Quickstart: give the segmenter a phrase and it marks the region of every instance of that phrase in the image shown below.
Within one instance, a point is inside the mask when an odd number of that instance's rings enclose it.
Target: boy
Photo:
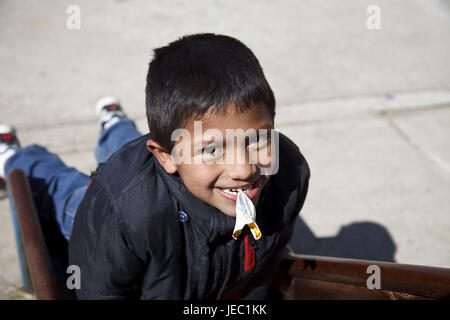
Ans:
[[[295,220],[305,200],[310,173],[307,163],[294,143],[280,133],[278,142],[273,142],[274,130],[275,100],[257,59],[244,44],[230,37],[211,34],[198,34],[184,37],[156,50],[147,75],[146,98],[147,116],[150,132],[126,144],[99,166],[89,182],[87,177],[72,179],[65,206],[56,200],[58,221],[71,220],[77,207],[72,230],[69,222],[62,230],[69,242],[69,263],[81,267],[81,288],[76,291],[79,299],[229,299],[236,298],[259,299],[267,298],[283,252],[291,237]],[[246,226],[235,240],[232,236],[236,222],[236,202],[238,193],[244,193],[257,209],[255,221],[263,236],[256,241]],[[228,139],[228,131],[253,130],[258,133],[255,140],[251,137],[235,147]],[[124,122],[123,113],[111,118],[102,136],[112,134],[119,140],[124,137],[112,130]],[[250,150],[272,150],[271,143],[277,143],[277,154],[269,154],[271,161],[254,160]],[[108,114],[121,109],[117,103],[110,103],[115,110],[108,110],[108,103],[100,103],[98,107]],[[244,150],[244,159],[236,161],[234,154],[241,146]],[[182,139],[173,139],[178,129],[183,132]],[[264,139],[263,130],[271,132],[270,139]],[[271,172],[264,169],[274,166],[274,157],[278,163]],[[7,171],[12,169],[12,161],[7,161]],[[72,180],[81,180],[74,185]]]

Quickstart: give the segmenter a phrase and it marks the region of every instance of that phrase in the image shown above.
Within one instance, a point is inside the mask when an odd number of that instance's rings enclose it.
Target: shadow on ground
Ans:
[[[301,217],[298,217],[290,244],[293,251],[298,254],[326,256],[357,259],[395,262],[394,255],[395,257],[396,246],[392,238],[387,229],[378,223],[370,222],[358,222],[342,227],[338,234],[333,237],[324,237],[322,238],[316,237],[306,224]]]

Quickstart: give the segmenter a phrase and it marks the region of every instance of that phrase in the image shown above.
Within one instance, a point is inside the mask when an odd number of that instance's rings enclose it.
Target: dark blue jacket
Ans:
[[[225,215],[215,208],[197,198],[189,192],[178,175],[169,175],[146,148],[147,135],[128,143],[113,155],[92,174],[92,182],[77,212],[69,245],[69,263],[81,267],[81,289],[77,289],[77,298],[82,299],[122,299],[129,298],[152,299],[229,299],[243,294],[243,298],[263,298],[280,261],[280,253],[290,239],[297,216],[303,205],[307,192],[310,173],[308,165],[296,145],[280,133],[279,145],[280,165],[278,173],[272,177],[263,189],[256,209],[257,221],[263,236],[256,242],[251,235],[242,235],[236,240],[232,239],[235,218]],[[188,220],[180,218],[180,210],[187,214]]]

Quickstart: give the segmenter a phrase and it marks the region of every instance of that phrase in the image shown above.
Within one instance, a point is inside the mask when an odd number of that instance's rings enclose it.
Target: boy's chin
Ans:
[[[226,204],[220,203],[222,204],[213,204],[213,206],[219,210],[224,214],[228,216],[235,217],[236,217],[236,208],[235,204]]]
[[[235,217],[236,215],[235,209],[235,205],[230,205],[219,202],[218,202],[216,198],[215,201],[207,201],[203,200],[206,202],[211,206],[215,208],[224,214],[228,216]]]
[[[225,215],[233,217],[236,217],[236,213],[235,210],[221,210],[221,213],[222,211]]]

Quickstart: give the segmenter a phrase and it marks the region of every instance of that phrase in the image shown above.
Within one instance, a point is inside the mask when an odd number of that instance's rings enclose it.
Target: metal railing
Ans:
[[[13,224],[18,225],[20,232],[20,239],[15,239],[18,244],[19,257],[23,255],[22,251],[23,249],[25,259],[21,259],[21,266],[24,283],[24,289],[33,291],[37,299],[42,300],[56,300],[59,296],[57,286],[54,277],[49,258],[46,244],[41,229],[39,219],[37,215],[27,177],[23,171],[15,169],[8,176],[7,183],[13,210]]]
[[[409,265],[396,263],[316,256],[289,254],[282,262],[280,272],[275,283],[280,293],[284,299],[450,299],[450,269],[425,266]],[[14,224],[19,226],[20,232],[16,232],[18,248],[24,284],[24,288],[32,287],[37,299],[59,299],[58,291],[41,228],[38,216],[36,212],[27,177],[22,170],[13,170],[8,176],[8,187],[10,195]],[[380,289],[369,289],[367,283],[369,276],[368,267],[376,265],[379,269]]]
[[[376,261],[304,255],[290,255],[284,259],[277,282],[284,299],[360,299],[405,300],[428,299],[450,299],[450,269],[446,268],[413,265]],[[379,288],[374,288],[367,283],[372,275],[368,266],[375,266],[379,268]]]

